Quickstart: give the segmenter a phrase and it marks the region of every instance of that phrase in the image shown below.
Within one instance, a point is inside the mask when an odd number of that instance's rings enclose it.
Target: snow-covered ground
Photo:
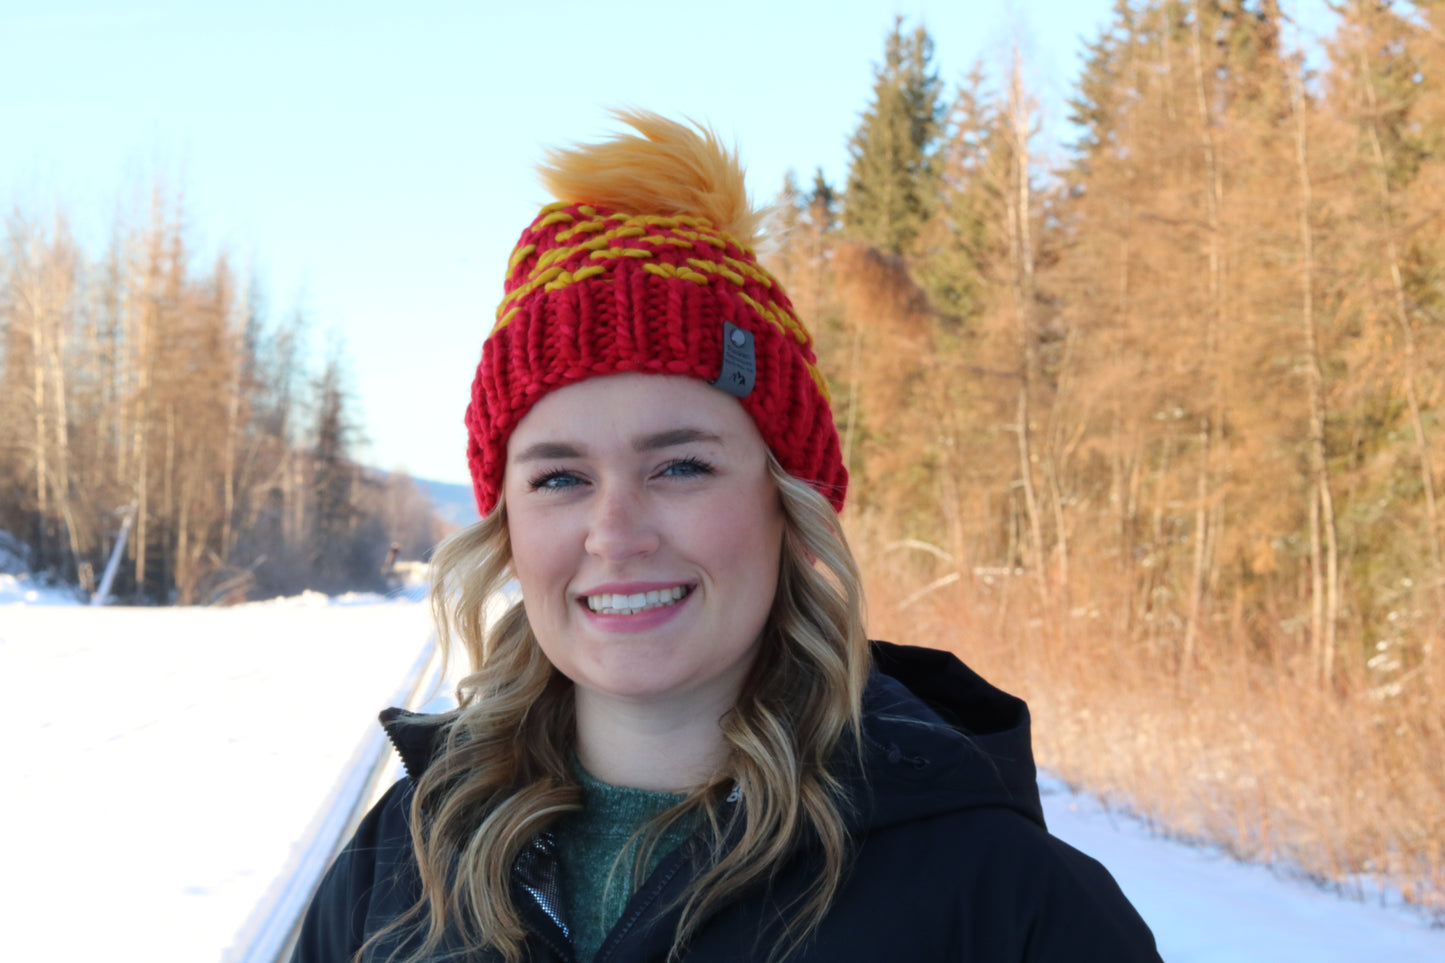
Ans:
[[[1051,832],[1104,863],[1153,930],[1162,956],[1170,963],[1445,963],[1445,929],[1431,929],[1421,916],[1397,903],[1391,907],[1346,899],[1302,881],[1286,880],[1262,866],[1241,864],[1219,851],[1159,839],[1136,820],[1110,815],[1092,798],[1071,793],[1063,784],[1046,777],[1042,782],[1044,810]]]
[[[425,607],[412,601],[307,597],[221,609],[0,605],[0,672],[11,732],[3,815],[8,830],[0,879],[0,956],[7,960],[217,962],[288,859],[340,772],[416,659],[428,634]]]
[[[8,831],[0,880],[0,924],[7,960],[219,963],[279,873],[348,760],[417,658],[427,637],[426,608],[415,600],[310,597],[222,609],[94,609],[74,605],[69,596],[0,577],[0,581],[0,678],[5,688],[12,746],[3,796]],[[1045,806],[1052,831],[1107,864],[1156,933],[1164,959],[1174,963],[1445,961],[1445,931],[1431,929],[1410,911],[1351,902],[1207,851],[1159,840],[1128,820],[1116,820],[1088,799],[1046,780]]]

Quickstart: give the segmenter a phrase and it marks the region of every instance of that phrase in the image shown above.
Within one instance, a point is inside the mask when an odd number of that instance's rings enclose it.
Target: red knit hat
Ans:
[[[848,481],[824,380],[817,368],[811,339],[775,278],[759,265],[750,244],[728,233],[735,226],[745,235],[758,221],[747,204],[740,166],[714,137],[648,113],[616,114],[644,134],[552,153],[542,176],[561,201],[543,208],[521,237],[512,256],[495,328],[485,343],[466,415],[469,463],[478,507],[484,516],[498,503],[509,436],[533,405],[548,392],[589,378],[624,372],[681,375],[707,381],[737,396],[785,471],[812,484],[841,512]]]

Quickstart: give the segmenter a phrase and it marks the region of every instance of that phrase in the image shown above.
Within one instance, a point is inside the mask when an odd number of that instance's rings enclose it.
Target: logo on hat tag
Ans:
[[[708,383],[740,399],[748,396],[754,387],[756,376],[756,363],[753,334],[725,321],[723,329],[723,360],[721,370],[717,379]]]

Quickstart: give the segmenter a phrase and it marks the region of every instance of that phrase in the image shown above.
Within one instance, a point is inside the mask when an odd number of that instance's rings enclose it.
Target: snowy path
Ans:
[[[416,658],[428,631],[424,606],[407,602],[349,605],[317,597],[226,609],[103,609],[0,606],[0,679],[5,680],[13,744],[3,817],[10,830],[0,891],[6,959],[216,963],[281,869],[359,742]]]
[[[8,837],[0,886],[0,920],[8,960],[217,963],[288,858],[342,768],[414,660],[427,634],[425,608],[414,602],[309,598],[224,609],[94,609],[0,603],[0,678],[6,687],[12,744],[3,797]],[[1207,852],[1150,838],[1138,825],[1112,819],[1090,801],[1049,783],[1044,800],[1052,830],[1107,865],[1153,927],[1169,963],[1445,961],[1445,931],[1431,930],[1407,912],[1348,902]]]
[[[1197,848],[1157,838],[1135,820],[1110,815],[1092,798],[1072,795],[1061,783],[1043,781],[1045,815],[1052,833],[1103,862],[1153,930],[1164,961],[1173,963],[1445,963],[1445,930],[1431,930],[1415,913],[1347,900],[1303,882],[1282,879],[1263,867],[1242,864],[1215,850]]]

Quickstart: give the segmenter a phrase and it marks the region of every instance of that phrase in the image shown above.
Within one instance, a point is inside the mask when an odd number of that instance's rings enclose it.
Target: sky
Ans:
[[[893,3],[880,0],[682,4],[431,2],[98,2],[0,0],[0,206],[44,218],[59,204],[94,255],[120,210],[139,209],[157,178],[181,194],[197,272],[222,250],[257,279],[268,318],[305,315],[315,356],[340,344],[365,442],[356,455],[369,464],[447,482],[466,482],[464,412],[474,369],[500,297],[503,267],[519,233],[548,199],[532,173],[545,147],[610,134],[609,107],[637,107],[708,122],[739,149],[755,200],[770,201],[791,168],[806,182],[818,166],[835,186],[847,177],[846,143],[869,99],[874,69],[895,16],[926,25],[936,42],[936,66],[949,91],[977,59],[997,73],[1017,42],[1043,113],[1045,148],[1056,151],[1084,38],[1094,38],[1107,20],[1113,0],[1032,0]],[[1302,22],[1320,23],[1324,0],[1297,0]]]

